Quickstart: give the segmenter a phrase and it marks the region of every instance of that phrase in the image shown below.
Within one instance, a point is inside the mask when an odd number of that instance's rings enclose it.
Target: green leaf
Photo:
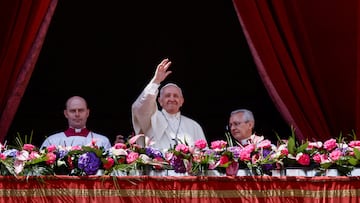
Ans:
[[[358,159],[351,157],[350,157],[348,161],[351,165],[356,166],[358,163]]]
[[[360,160],[360,151],[356,148],[353,149],[356,159]]]
[[[289,154],[294,154],[296,149],[295,142],[296,144],[295,139],[292,135],[291,137],[289,137],[287,145],[288,150]]]
[[[309,142],[307,140],[306,142],[298,147],[296,151],[298,152],[296,153],[304,152],[308,146]]]
[[[320,165],[322,169],[323,168],[324,169],[328,169],[332,164],[333,163],[324,163]]]

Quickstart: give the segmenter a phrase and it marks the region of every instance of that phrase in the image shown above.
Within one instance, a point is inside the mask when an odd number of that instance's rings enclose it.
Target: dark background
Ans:
[[[63,112],[66,99],[76,94],[86,98],[91,111],[87,126],[96,132],[107,135],[112,141],[117,133],[127,136],[132,133],[131,118],[131,105],[152,77],[158,63],[166,57],[173,61],[171,68],[172,72],[167,81],[175,82],[182,87],[185,99],[186,100],[181,112],[199,122],[202,126],[209,141],[225,139],[224,134],[230,111],[240,108],[247,108],[253,111],[256,121],[256,131],[275,141],[275,131],[282,137],[288,137],[290,132],[288,126],[277,111],[267,93],[257,71],[231,0],[215,1],[159,1],[153,2],[101,1],[80,1],[60,0],[49,28],[48,33],[33,74],[6,139],[11,142],[18,133],[22,136],[33,134],[33,143],[39,146],[46,136],[67,128],[67,121],[64,117]]]

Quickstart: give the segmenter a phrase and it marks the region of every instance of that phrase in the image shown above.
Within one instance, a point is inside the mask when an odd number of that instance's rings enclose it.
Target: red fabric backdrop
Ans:
[[[51,176],[49,177],[0,177],[0,202],[37,202],[90,202],[94,203],[99,202],[138,202],[142,203],[147,202],[182,202],[186,203],[193,202],[258,202],[290,202],[313,203],[331,202],[336,203],[342,202],[351,203],[360,202],[360,186],[359,177],[280,177],[258,176],[234,177],[228,176],[224,177],[190,176],[173,177],[139,176],[125,176],[113,177],[105,176],[99,177]]]
[[[244,31],[259,72],[266,87],[275,104],[289,125],[293,125],[299,139],[323,140],[339,136],[341,132],[343,135],[359,130],[359,86],[360,82],[358,57],[359,45],[358,33],[359,25],[359,1],[355,0],[344,1],[338,0],[321,0],[317,1],[307,0],[298,1],[276,0],[270,1],[256,0],[252,1],[232,0],[237,13],[240,23]]]
[[[10,1],[0,1],[0,25],[1,29],[0,36],[0,142],[3,142],[7,132],[16,112],[32,73],[39,54],[53,13],[57,4],[57,0],[29,0],[25,1],[19,0],[12,0]]]

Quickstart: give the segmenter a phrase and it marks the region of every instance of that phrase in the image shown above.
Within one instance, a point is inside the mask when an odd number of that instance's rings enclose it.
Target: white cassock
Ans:
[[[95,143],[98,147],[102,146],[106,149],[112,148],[109,139],[105,136],[90,131],[86,137],[82,136],[66,136],[64,132],[60,132],[47,137],[41,146],[40,149],[51,145],[62,146],[66,147],[69,146],[88,146],[92,143],[92,139],[93,140],[97,141]]]
[[[196,121],[178,113],[174,115],[169,114],[164,110],[159,110],[156,102],[159,84],[149,83],[132,105],[132,122],[136,134],[144,133],[147,138],[153,142],[152,147],[165,151],[176,144],[176,140],[184,144],[186,142],[189,146],[193,146],[196,140],[202,139],[206,140],[204,133],[200,125]]]

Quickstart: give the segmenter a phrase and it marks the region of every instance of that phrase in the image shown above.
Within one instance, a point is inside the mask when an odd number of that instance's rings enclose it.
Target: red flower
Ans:
[[[114,164],[114,159],[110,158],[112,157],[107,157],[105,163],[103,165],[104,169],[106,169],[106,170],[111,168]]]
[[[68,155],[67,160],[69,167],[69,169],[73,169],[74,167],[73,162],[71,156],[69,156]]]

